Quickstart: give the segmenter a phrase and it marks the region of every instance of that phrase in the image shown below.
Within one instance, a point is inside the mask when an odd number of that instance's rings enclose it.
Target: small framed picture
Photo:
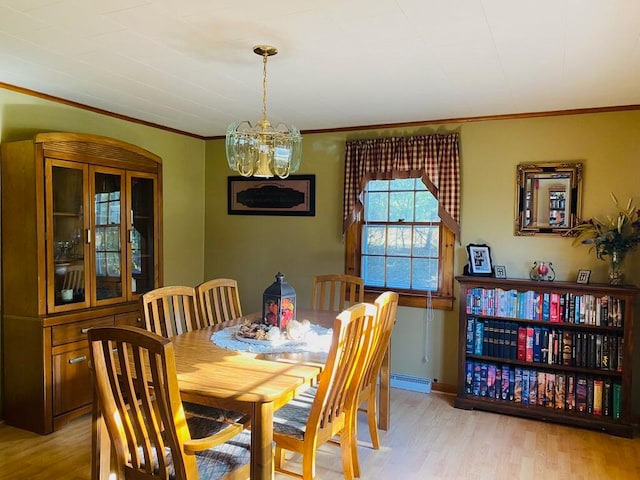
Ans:
[[[468,258],[468,267],[470,275],[489,276],[493,275],[493,271],[490,253],[490,248],[485,244],[467,244]]]
[[[507,278],[506,267],[507,266],[501,265],[496,265],[495,268],[495,278],[507,279],[505,278]]]
[[[579,284],[588,284],[589,282],[590,275],[591,271],[589,270],[579,270],[578,273],[576,282]]]

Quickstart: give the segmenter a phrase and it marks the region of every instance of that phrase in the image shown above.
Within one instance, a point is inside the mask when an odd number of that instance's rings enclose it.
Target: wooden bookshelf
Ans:
[[[632,410],[633,329],[636,303],[640,289],[633,286],[612,286],[467,276],[459,276],[460,291],[459,330],[459,357],[456,408],[478,409],[598,430],[625,437],[633,437],[639,420]]]

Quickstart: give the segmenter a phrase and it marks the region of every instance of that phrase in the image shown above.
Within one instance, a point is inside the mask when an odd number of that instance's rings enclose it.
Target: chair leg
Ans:
[[[380,447],[379,434],[377,426],[377,420],[378,414],[376,389],[374,387],[371,392],[367,401],[367,417],[369,430],[372,443],[373,449],[378,450]]]
[[[360,476],[356,441],[354,443],[355,436],[355,432],[353,427],[355,422],[347,421],[345,426],[340,435],[340,445],[344,476],[345,480],[354,480],[355,478]]]
[[[279,447],[276,446],[275,450],[274,459],[274,465],[276,469],[282,469],[282,467],[284,463],[285,457],[285,453],[283,449]]]

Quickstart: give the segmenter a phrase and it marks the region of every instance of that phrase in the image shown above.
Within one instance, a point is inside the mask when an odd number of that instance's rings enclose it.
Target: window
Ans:
[[[354,223],[348,232],[347,264],[357,267],[359,275],[364,279],[366,291],[373,296],[384,290],[393,290],[401,293],[401,304],[411,306],[425,306],[430,292],[434,308],[452,309],[453,234],[442,222],[438,215],[438,202],[419,177],[390,180],[369,180],[363,195],[364,208],[361,221]]]

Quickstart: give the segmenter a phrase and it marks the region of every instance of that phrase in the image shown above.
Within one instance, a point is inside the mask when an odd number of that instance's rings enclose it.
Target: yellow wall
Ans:
[[[316,214],[314,218],[294,217],[227,216],[226,180],[229,174],[222,140],[208,141],[206,155],[205,277],[230,276],[239,280],[243,307],[247,312],[259,309],[263,290],[271,283],[276,272],[283,271],[297,292],[299,305],[309,305],[311,279],[314,274],[344,271],[344,247],[341,231],[341,221],[344,144],[346,140],[384,136],[416,135],[459,130],[461,142],[461,244],[457,245],[455,273],[459,275],[466,260],[466,243],[486,243],[490,246],[494,264],[505,265],[509,277],[527,278],[533,260],[552,261],[558,280],[575,280],[578,269],[592,269],[591,282],[606,282],[606,263],[596,259],[586,246],[573,245],[570,238],[544,237],[517,237],[513,236],[516,164],[579,159],[584,163],[583,217],[604,216],[615,211],[608,192],[613,191],[623,203],[632,195],[640,203],[640,111],[622,112],[474,122],[444,125],[305,135],[303,142],[303,158],[300,173],[315,174],[318,189]],[[436,311],[429,322],[426,310],[401,307],[392,342],[392,368],[394,372],[434,379],[451,386],[456,383],[458,319],[456,302],[453,312]],[[640,285],[639,256],[638,252],[627,261],[628,281]]]
[[[527,277],[532,260],[552,261],[559,280],[574,280],[578,269],[592,269],[592,282],[605,281],[606,267],[582,246],[573,246],[571,239],[513,236],[515,173],[517,163],[568,160],[584,161],[584,217],[614,213],[608,192],[614,191],[623,202],[631,195],[640,203],[638,184],[640,152],[640,111],[472,122],[457,124],[304,135],[301,174],[316,174],[316,217],[227,216],[227,178],[231,173],[226,164],[223,140],[203,141],[0,89],[0,141],[26,139],[41,131],[72,131],[94,133],[118,138],[150,150],[163,158],[164,204],[164,262],[165,284],[196,284],[211,277],[228,276],[238,279],[244,311],[259,310],[262,293],[280,270],[297,292],[299,305],[309,305],[311,280],[314,274],[344,271],[344,246],[341,229],[344,144],[346,140],[382,136],[416,135],[459,130],[461,141],[462,193],[462,238],[456,250],[455,272],[460,274],[466,259],[466,243],[488,243],[491,247],[494,264],[505,264],[509,277]],[[430,322],[425,310],[401,307],[393,336],[393,372],[430,378],[454,386],[457,377],[457,303],[451,312],[436,311]],[[637,251],[627,262],[628,280],[640,285],[640,255]]]

